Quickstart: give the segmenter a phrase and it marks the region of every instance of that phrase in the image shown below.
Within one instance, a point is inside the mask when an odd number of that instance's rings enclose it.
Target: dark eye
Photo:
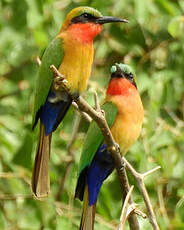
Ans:
[[[96,18],[92,15],[87,13],[83,13],[81,16],[85,19],[90,20],[91,20],[91,21],[95,19]]]
[[[132,82],[134,81],[134,77],[132,73],[125,73],[124,76],[125,74],[126,78]]]
[[[133,80],[133,74],[131,72],[129,75],[129,78]]]
[[[90,16],[86,13],[82,14],[84,16],[82,17],[88,18]]]
[[[80,15],[75,17],[71,20],[71,23],[82,23],[91,22],[95,22],[96,19],[97,18],[92,15],[87,13],[84,13]]]

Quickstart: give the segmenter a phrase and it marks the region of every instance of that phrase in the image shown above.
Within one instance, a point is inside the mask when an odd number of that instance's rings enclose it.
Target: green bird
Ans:
[[[104,16],[98,11],[89,7],[79,7],[74,9],[67,15],[59,33],[49,45],[43,55],[36,82],[36,86],[33,119],[33,129],[40,118],[40,134],[32,177],[32,190],[36,197],[43,197],[47,196],[50,190],[49,167],[50,150],[52,133],[58,126],[64,117],[72,102],[71,97],[63,90],[57,90],[53,83],[53,74],[50,69],[50,65],[54,64],[61,74],[65,76],[70,93],[75,94],[79,94],[86,90],[87,85],[90,74],[93,61],[94,52],[93,43],[94,38],[102,31],[102,24],[112,22],[127,22],[126,20],[113,17]]]

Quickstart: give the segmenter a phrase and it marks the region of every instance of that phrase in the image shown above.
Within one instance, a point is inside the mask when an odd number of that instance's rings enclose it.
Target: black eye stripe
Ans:
[[[129,73],[125,73],[126,78],[130,79],[131,80],[134,78],[132,73],[127,74]]]
[[[134,77],[135,76],[131,73],[124,73],[126,72],[122,73],[115,72],[111,74],[111,78],[121,78],[125,77],[127,79],[137,88],[136,83]]]
[[[95,22],[95,21],[97,18],[96,17],[92,15],[87,13],[84,13],[80,15],[75,17],[71,20],[71,23],[81,23],[79,22],[83,23],[90,22]]]

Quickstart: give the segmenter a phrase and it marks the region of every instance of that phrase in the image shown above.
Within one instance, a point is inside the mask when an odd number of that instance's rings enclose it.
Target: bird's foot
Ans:
[[[64,89],[69,90],[67,85],[68,83],[68,82],[65,78],[65,76],[61,74],[57,68],[53,65],[51,65],[50,68],[53,73],[53,81],[52,85],[53,89],[57,91],[58,90],[60,90],[64,88]]]
[[[117,145],[116,141],[113,146],[109,147],[108,148],[108,149],[110,152],[115,151],[120,153],[120,148],[118,143]]]
[[[120,147],[118,143],[116,143],[114,144],[117,151],[120,152]]]
[[[53,82],[53,86],[56,91],[60,90],[64,88],[64,85],[67,85],[68,81],[62,76],[64,75],[62,75],[54,77]]]

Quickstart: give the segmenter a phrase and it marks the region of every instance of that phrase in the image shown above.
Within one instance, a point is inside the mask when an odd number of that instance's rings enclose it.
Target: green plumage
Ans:
[[[75,13],[75,17],[85,13],[87,13],[93,16],[99,18],[97,17],[102,17],[103,15],[97,10],[93,8],[87,6],[85,7],[80,7],[76,8],[79,10]]]
[[[40,108],[45,102],[52,84],[53,78],[53,74],[51,70],[50,69],[50,65],[55,65],[57,69],[58,68],[62,61],[63,55],[62,41],[60,38],[56,38],[52,40],[47,49],[46,49],[42,58],[42,63],[41,63],[36,81],[36,85],[34,103],[33,117],[32,124],[34,127],[36,120],[36,115]]]
[[[100,145],[103,141],[104,138],[102,133],[95,121],[92,121],[87,132],[86,137],[84,144],[83,149],[81,156],[79,167],[79,174],[86,166],[90,165],[91,162],[94,156]],[[107,102],[101,106],[102,110],[104,110],[107,123],[110,128],[113,124],[115,120],[117,113],[117,109],[116,105],[111,102]]]

